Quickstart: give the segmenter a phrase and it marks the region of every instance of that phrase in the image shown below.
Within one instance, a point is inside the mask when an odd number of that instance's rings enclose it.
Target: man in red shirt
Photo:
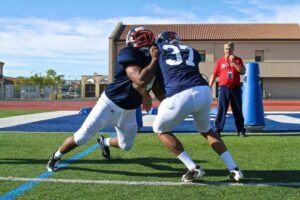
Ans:
[[[227,42],[229,43],[224,44],[224,53],[225,55],[217,60],[213,73],[211,76],[209,84],[210,88],[214,83],[216,78],[219,77],[219,84],[218,107],[218,111],[215,122],[215,131],[220,134],[224,127],[226,116],[228,110],[229,102],[230,102],[238,134],[241,136],[245,136],[244,120],[242,110],[242,101],[240,83],[240,75],[243,75],[245,72],[245,68],[242,59],[238,57],[233,54],[234,48],[234,44],[231,42]]]

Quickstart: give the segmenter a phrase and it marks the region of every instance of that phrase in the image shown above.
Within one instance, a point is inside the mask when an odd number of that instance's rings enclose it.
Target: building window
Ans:
[[[201,62],[206,62],[206,51],[204,50],[200,50],[198,51],[201,57]]]
[[[264,50],[255,50],[255,62],[264,62]]]

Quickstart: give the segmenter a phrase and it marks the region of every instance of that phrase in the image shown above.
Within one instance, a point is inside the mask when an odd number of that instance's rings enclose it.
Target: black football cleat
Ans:
[[[97,140],[98,143],[101,149],[103,158],[106,160],[111,160],[110,154],[110,150],[109,147],[104,145],[104,136],[100,135],[98,139]]]
[[[61,159],[60,158],[56,158],[55,155],[55,153],[53,153],[49,161],[48,162],[46,167],[49,172],[53,172],[58,170],[58,165]]]

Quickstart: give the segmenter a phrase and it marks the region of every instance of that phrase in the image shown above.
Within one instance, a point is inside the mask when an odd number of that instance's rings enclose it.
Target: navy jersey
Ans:
[[[159,45],[160,53],[159,65],[163,76],[164,85],[165,85],[166,96],[169,97],[184,90],[195,86],[202,85],[208,85],[207,81],[203,78],[200,72],[198,65],[201,60],[200,54],[195,50],[187,46],[183,45],[171,45],[165,44],[163,45]]]
[[[115,74],[113,82],[108,85],[105,90],[105,93],[110,100],[120,107],[127,110],[134,109],[141,105],[142,101],[142,97],[137,90],[132,87],[132,82],[129,78],[126,73],[126,67],[130,65],[135,65],[139,66],[143,68],[149,64],[151,60],[151,56],[146,56],[143,52],[133,48],[134,47],[125,47],[118,52],[117,58],[117,62],[115,68]]]

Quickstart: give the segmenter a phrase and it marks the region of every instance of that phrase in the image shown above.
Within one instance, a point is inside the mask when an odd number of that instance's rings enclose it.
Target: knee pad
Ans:
[[[158,133],[171,132],[165,128],[167,127],[162,126],[160,122],[158,122],[155,120],[152,127],[153,128],[153,132],[156,133]]]
[[[87,142],[93,137],[94,133],[93,133],[86,131],[78,130],[74,135],[74,140],[77,145],[81,145],[86,143]]]
[[[119,147],[124,150],[127,151],[128,151],[133,147],[135,136],[136,138],[137,132],[137,124],[135,123],[131,123],[133,124],[128,124],[124,130],[119,130],[118,137]]]
[[[160,132],[157,126],[156,127],[154,123],[153,125],[152,129],[153,127],[153,132],[156,133],[160,133]]]
[[[81,145],[84,144],[92,138],[96,132],[97,132],[103,128],[105,124],[105,121],[100,121],[96,123],[94,122],[92,123],[88,121],[87,123],[86,120],[82,126],[81,126],[79,130],[76,131],[74,135],[74,139],[77,145]]]
[[[126,151],[127,151],[131,150],[134,144],[134,141],[129,141],[131,142],[121,143],[119,144],[120,148]]]
[[[158,124],[156,119],[155,119],[152,126],[153,130],[153,132],[157,133],[161,132],[159,130],[159,124]]]

